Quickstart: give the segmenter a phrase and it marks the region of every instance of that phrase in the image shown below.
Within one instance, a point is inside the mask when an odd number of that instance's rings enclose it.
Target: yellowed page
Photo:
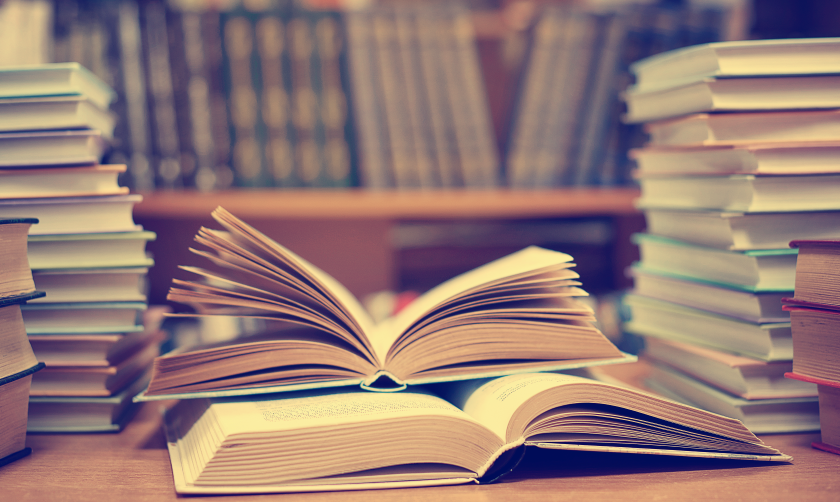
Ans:
[[[410,304],[401,312],[394,319],[388,330],[379,330],[377,345],[389,347],[411,324],[424,314],[440,303],[454,296],[487,283],[508,277],[540,269],[554,265],[571,262],[573,258],[567,254],[532,246],[520,251],[499,259],[460,275],[441,284],[425,293]]]

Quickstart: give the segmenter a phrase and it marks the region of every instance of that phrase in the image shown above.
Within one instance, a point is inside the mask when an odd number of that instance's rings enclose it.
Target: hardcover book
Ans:
[[[585,296],[569,255],[533,246],[458,276],[424,294],[388,321],[375,325],[360,303],[335,279],[219,207],[211,214],[225,231],[201,228],[195,240],[206,249],[193,251],[216,267],[212,270],[190,266],[182,269],[199,277],[196,281],[174,280],[168,299],[195,307],[196,313],[172,314],[178,316],[232,316],[263,319],[298,326],[221,345],[195,348],[157,358],[146,399],[179,396],[246,394],[313,387],[353,385],[392,391],[416,384],[483,377],[538,370],[554,370],[633,359],[622,353],[590,323],[595,320],[591,310],[574,297]]]
[[[490,482],[512,469],[527,448],[633,453],[788,462],[790,458],[765,445],[737,421],[627,388],[615,386],[576,376],[542,373],[513,375],[485,381],[447,383],[440,397],[429,390],[415,389],[393,394],[340,390],[221,400],[186,399],[166,414],[165,425],[176,490],[180,494],[270,493],[405,487]],[[326,435],[330,446],[323,448]]]

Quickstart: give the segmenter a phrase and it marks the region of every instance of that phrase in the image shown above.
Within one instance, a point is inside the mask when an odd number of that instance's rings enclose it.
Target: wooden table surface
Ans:
[[[381,500],[413,501],[418,500],[490,502],[494,501],[589,500],[729,500],[840,501],[840,456],[812,449],[810,444],[819,434],[763,435],[765,442],[794,457],[794,464],[771,464],[646,456],[530,450],[517,470],[497,484],[403,489],[232,497],[214,497],[213,500],[239,499],[254,502],[265,500],[375,502]],[[160,419],[161,402],[145,403],[131,423],[120,434],[29,434],[27,444],[34,450],[30,456],[0,468],[0,500],[12,502],[35,501],[152,501],[177,499]]]

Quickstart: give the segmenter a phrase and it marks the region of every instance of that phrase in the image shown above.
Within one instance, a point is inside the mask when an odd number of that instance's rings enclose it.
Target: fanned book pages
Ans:
[[[528,447],[768,461],[791,461],[789,457],[762,443],[739,422],[632,389],[575,376],[547,373],[509,375],[487,381],[454,382],[443,386],[439,395],[423,388],[399,393],[379,393],[340,390],[294,393],[246,399],[241,398],[184,400],[166,414],[166,432],[176,491],[182,494],[268,493],[405,487],[490,482],[513,469]]]
[[[233,316],[271,320],[296,327],[212,346],[183,351],[157,358],[146,399],[263,393],[314,387],[357,385],[373,389],[396,390],[415,384],[494,376],[519,372],[556,370],[635,359],[619,351],[591,322],[595,320],[592,310],[575,298],[588,294],[580,288],[570,255],[532,246],[451,279],[419,297],[396,316],[376,326],[360,304],[343,286],[325,273],[219,207],[212,214],[225,231],[201,228],[195,240],[206,249],[193,251],[214,265],[213,270],[191,266],[181,268],[199,277],[193,281],[175,280],[168,299],[194,306],[196,313],[176,314],[183,316]]]

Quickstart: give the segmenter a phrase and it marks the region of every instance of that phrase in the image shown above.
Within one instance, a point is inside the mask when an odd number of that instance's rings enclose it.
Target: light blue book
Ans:
[[[0,98],[21,98],[63,96],[82,96],[90,100],[93,104],[102,109],[107,109],[116,98],[116,93],[102,80],[78,63],[72,62],[65,63],[54,63],[26,66],[0,68]]]
[[[21,309],[27,334],[63,334],[128,333],[143,330],[142,315],[147,308],[147,304],[143,302],[92,302],[88,303],[32,303],[23,305]]]
[[[28,239],[28,258],[32,271],[65,269],[102,268],[151,267],[155,261],[146,253],[146,244],[156,238],[156,233],[148,231],[139,230],[130,232],[117,232],[45,235],[31,235]]]
[[[648,271],[704,281],[728,284],[755,292],[776,291],[792,291],[794,287],[796,268],[797,249],[793,248],[764,250],[730,251],[698,246],[673,239],[645,234],[637,234],[632,237],[639,248],[642,268]]]

